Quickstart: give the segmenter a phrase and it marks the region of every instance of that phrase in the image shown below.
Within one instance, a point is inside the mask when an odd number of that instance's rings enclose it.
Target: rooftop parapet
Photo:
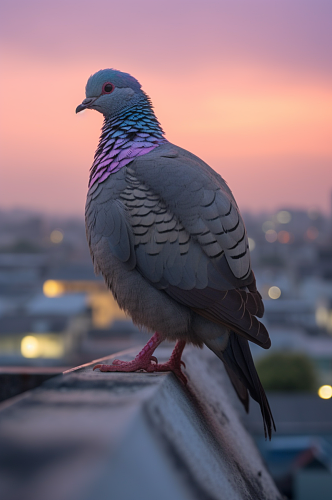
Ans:
[[[97,499],[140,500],[282,500],[280,495],[264,466],[260,455],[251,438],[242,425],[232,404],[233,396],[227,377],[219,360],[206,350],[187,348],[184,354],[188,384],[185,388],[172,373],[103,373],[91,370],[95,362],[77,368],[49,380],[40,387],[4,402],[0,406],[0,474],[1,496],[7,500],[93,500]],[[167,359],[169,353],[167,349],[158,349],[158,360]],[[134,351],[121,352],[121,360],[134,356]],[[118,355],[102,359],[109,364]]]

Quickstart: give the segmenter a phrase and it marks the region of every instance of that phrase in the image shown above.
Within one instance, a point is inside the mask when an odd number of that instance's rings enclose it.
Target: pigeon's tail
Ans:
[[[249,402],[248,391],[253,399],[259,403],[263,419],[265,437],[271,439],[272,429],[276,430],[275,424],[269,404],[268,400],[256,370],[247,340],[231,331],[229,338],[228,344],[225,350],[221,351],[215,349],[215,345],[208,345],[224,363],[227,372],[234,388],[238,396],[248,413],[249,409]]]

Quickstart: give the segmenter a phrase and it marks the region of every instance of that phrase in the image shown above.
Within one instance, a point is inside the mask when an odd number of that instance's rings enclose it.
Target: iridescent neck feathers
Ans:
[[[164,133],[153,111],[149,98],[144,96],[135,106],[122,111],[118,116],[109,120],[105,120],[102,130],[99,144],[95,154],[94,161],[90,171],[89,188],[106,180],[111,174],[116,172],[139,156],[145,155],[160,145],[168,141],[164,137]]]

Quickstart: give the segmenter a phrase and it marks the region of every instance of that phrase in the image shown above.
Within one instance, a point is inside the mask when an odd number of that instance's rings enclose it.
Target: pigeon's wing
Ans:
[[[125,189],[126,182],[123,170],[109,177],[103,184],[96,184],[88,192],[85,211],[85,217],[86,233],[89,246],[96,273],[99,274],[100,270],[100,262],[108,260],[108,254],[115,256],[133,270],[136,264],[134,248],[134,236],[127,215],[127,211],[125,206],[119,198],[119,193]],[[99,245],[102,240],[106,241],[107,245]]]
[[[167,145],[157,148],[147,156],[136,159],[131,166],[134,176],[144,185],[149,186],[153,193],[165,202],[171,213],[175,215],[181,222],[193,239],[199,243],[206,255],[212,259],[216,259],[223,254],[232,273],[232,278],[240,279],[243,283],[249,276],[251,271],[247,237],[244,224],[232,193],[224,180],[206,164],[200,159],[184,150],[171,145]]]
[[[159,148],[127,167],[126,188],[120,195],[121,200],[126,206],[135,241],[134,248],[137,268],[145,278],[179,302],[189,307],[208,319],[226,325],[246,338],[265,348],[271,346],[266,328],[254,316],[262,317],[264,309],[261,297],[256,288],[254,275],[251,270],[246,231],[233,196],[223,179],[199,159],[179,148],[167,146]]]
[[[255,317],[263,315],[263,304],[255,285],[255,280],[251,270],[245,228],[232,194],[223,179],[199,159],[178,148],[167,145],[159,147],[154,151],[134,161],[123,171],[111,176],[89,197],[95,201],[88,201],[86,218],[88,237],[92,254],[96,257],[96,249],[101,238],[107,239],[109,251],[132,268],[134,267],[155,287],[163,290],[176,301],[187,306],[208,319],[227,326],[239,334],[265,348],[271,345],[266,329]],[[121,176],[121,188],[116,190],[115,186]]]

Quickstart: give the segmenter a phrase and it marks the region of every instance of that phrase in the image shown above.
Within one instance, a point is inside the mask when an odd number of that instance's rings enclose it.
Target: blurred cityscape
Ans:
[[[84,221],[76,219],[58,219],[20,210],[0,211],[0,365],[53,366],[72,367],[144,342],[146,338],[132,323],[117,306],[111,294],[106,288],[101,277],[95,277],[85,235]]]
[[[147,338],[118,307],[100,277],[95,277],[87,245],[83,220],[72,218],[62,219],[17,209],[10,211],[0,211],[0,364],[3,373],[8,373],[15,367],[49,370],[53,373],[144,343]],[[267,352],[251,343],[252,354],[257,362],[274,353],[302,354],[309,359],[315,371],[315,387],[306,404],[298,400],[279,397],[277,412],[282,408],[294,404],[303,415],[318,402],[326,405],[320,407],[320,412],[331,411],[332,381],[332,214],[328,216],[316,210],[296,210],[285,207],[273,213],[243,214],[248,232],[252,261],[258,287],[264,299],[266,311],[263,321],[268,328],[272,341],[272,348]],[[330,427],[315,425],[301,427],[301,415],[296,414],[298,427],[283,428],[273,439],[271,444],[261,440],[253,422],[248,425],[281,490],[291,498],[305,498],[295,494],[294,482],[304,467],[316,471],[319,483],[332,480],[332,431]],[[14,394],[0,393],[2,400]],[[314,388],[308,386],[308,393]],[[316,484],[313,478],[309,484]]]

